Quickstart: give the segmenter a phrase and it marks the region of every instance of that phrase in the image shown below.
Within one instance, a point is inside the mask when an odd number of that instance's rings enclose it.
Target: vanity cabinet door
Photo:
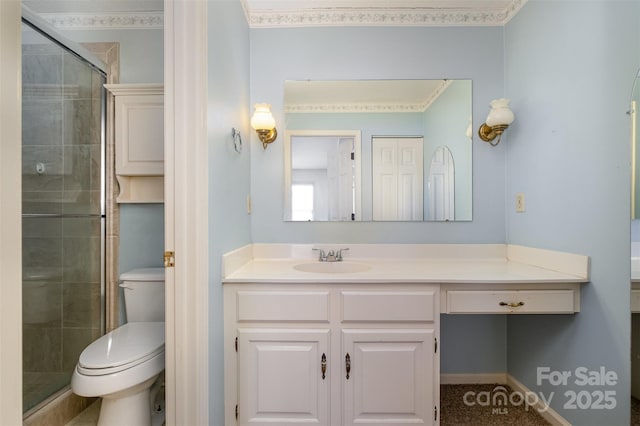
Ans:
[[[435,334],[433,329],[346,329],[342,331],[343,355],[342,375],[343,397],[343,425],[374,425],[435,424],[435,405],[434,384],[439,382],[434,378],[435,344]]]
[[[329,374],[327,363],[329,356],[329,337],[330,333],[328,329],[238,329],[238,397],[238,425],[306,425],[310,424],[329,425]]]

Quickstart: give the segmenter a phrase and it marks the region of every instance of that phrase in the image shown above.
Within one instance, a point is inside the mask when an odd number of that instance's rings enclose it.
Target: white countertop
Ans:
[[[223,283],[388,283],[392,282],[415,283],[581,283],[589,282],[589,260],[588,256],[511,245],[492,244],[464,245],[451,244],[399,245],[351,245],[339,244],[307,245],[253,244],[223,255]],[[362,272],[332,273],[320,273],[297,271],[294,266],[303,263],[317,262],[317,255],[310,250],[314,247],[323,248],[327,251],[333,248],[351,247],[344,255],[345,262],[366,264],[371,268]]]

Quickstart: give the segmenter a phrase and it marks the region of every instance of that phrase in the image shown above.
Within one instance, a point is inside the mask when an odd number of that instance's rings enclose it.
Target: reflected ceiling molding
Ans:
[[[108,29],[163,29],[163,11],[156,12],[129,12],[107,13],[40,13],[40,17],[55,28],[65,30],[85,30]]]
[[[22,93],[23,99],[35,98],[40,99],[44,98],[65,99],[79,99],[80,95],[80,86],[76,84],[66,84],[62,85],[58,84],[46,84],[24,83],[22,89]]]
[[[429,107],[451,84],[453,80],[443,80],[440,84],[437,89],[432,92],[429,97],[422,102],[416,103],[338,103],[312,104],[285,104],[284,109],[284,113],[415,113],[425,112]]]
[[[283,108],[285,113],[383,113],[406,112],[420,112],[424,111],[424,104],[373,104],[351,103],[349,104],[307,104],[287,105]]]
[[[310,9],[252,10],[245,0],[241,0],[250,28],[286,27],[349,26],[503,26],[520,10],[527,0],[511,0],[506,8],[497,9],[493,8],[418,8],[405,8],[395,9],[391,8],[361,7],[334,9]]]

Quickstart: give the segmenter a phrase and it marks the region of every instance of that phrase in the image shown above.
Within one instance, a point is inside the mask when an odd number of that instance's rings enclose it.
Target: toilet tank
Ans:
[[[139,268],[121,274],[120,278],[121,282],[120,286],[124,291],[124,299],[127,322],[142,322],[165,321],[165,273],[164,268]]]

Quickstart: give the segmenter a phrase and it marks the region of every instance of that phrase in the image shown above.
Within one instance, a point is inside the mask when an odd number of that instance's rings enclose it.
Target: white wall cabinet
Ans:
[[[163,86],[151,84],[116,84],[104,86],[115,96],[115,107],[112,133],[115,140],[115,171],[120,190],[117,201],[121,203],[130,202],[163,202],[164,196],[164,107]]]
[[[439,331],[439,289],[437,285],[368,284],[346,285],[297,284],[293,286],[274,284],[225,284],[225,424],[254,425],[370,425],[439,424],[439,352],[437,346]]]

